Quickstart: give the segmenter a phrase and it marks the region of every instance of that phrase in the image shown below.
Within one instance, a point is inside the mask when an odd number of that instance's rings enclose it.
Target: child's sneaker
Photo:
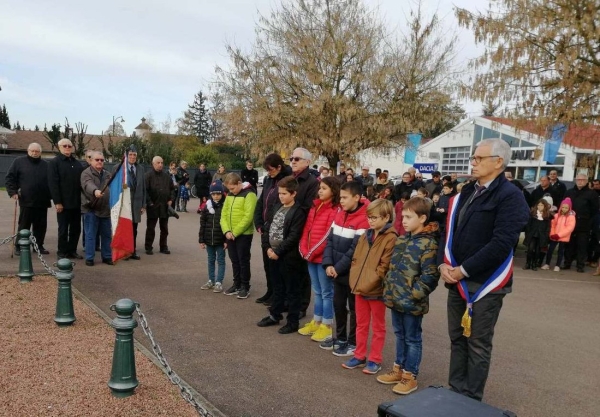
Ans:
[[[313,335],[319,328],[321,326],[315,323],[314,319],[304,325],[303,327],[298,330],[298,333],[304,336],[306,336]]]
[[[311,340],[315,341],[316,342],[323,342],[327,340],[332,338],[332,328],[324,324],[321,324],[316,332],[311,336]]]
[[[213,292],[216,293],[221,293],[223,290],[222,284],[219,282],[218,282],[214,284]]]
[[[392,370],[385,374],[380,375],[376,378],[377,382],[388,385],[391,384],[396,384],[400,382],[402,378],[403,371],[399,365],[394,364]]]
[[[239,291],[239,289],[234,285],[227,290],[223,292],[223,294],[229,296],[233,295],[237,295]]]
[[[244,299],[248,298],[249,294],[249,289],[242,288],[238,290],[237,294],[237,298],[240,299]]]
[[[353,369],[365,366],[367,361],[365,360],[367,359],[362,359],[362,360],[355,357],[353,357],[341,365],[346,369]]]
[[[207,283],[202,286],[201,285],[201,290],[208,290],[213,288],[214,286],[213,282],[209,280]]]
[[[333,355],[340,357],[344,357],[353,356],[356,348],[355,346],[346,342],[342,344],[341,344],[339,348],[333,350]]]
[[[366,367],[361,371],[366,374],[373,375],[377,373],[381,370],[381,364],[372,361],[368,361]]]
[[[555,266],[554,268],[554,272],[560,272],[560,270],[561,270],[559,266]]]
[[[344,342],[330,338],[329,338],[320,343],[319,347],[322,349],[327,350],[331,350],[339,348],[342,343],[344,343]]]
[[[404,395],[409,394],[417,390],[418,386],[417,380],[415,375],[408,371],[404,371],[402,375],[402,380],[396,385],[392,389],[394,393]]]
[[[543,270],[549,270],[550,268],[548,264],[544,264],[541,268]]]

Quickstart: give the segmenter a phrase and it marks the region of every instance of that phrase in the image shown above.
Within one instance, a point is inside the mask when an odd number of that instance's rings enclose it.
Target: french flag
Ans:
[[[112,241],[111,245],[112,251],[112,261],[115,262],[131,255],[134,251],[134,243],[132,221],[132,211],[130,190],[128,186],[127,157],[126,153],[124,159],[120,167],[116,172],[110,183],[110,201],[111,213]]]

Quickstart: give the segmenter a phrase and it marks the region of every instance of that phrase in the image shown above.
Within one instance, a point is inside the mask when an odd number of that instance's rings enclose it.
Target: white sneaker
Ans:
[[[554,268],[554,272],[559,272],[560,271],[560,267],[559,266],[555,266]]]
[[[201,285],[201,290],[205,290],[212,289],[214,286],[213,282],[209,280],[207,283],[202,286]]]
[[[218,282],[214,284],[213,292],[216,293],[221,293],[223,291],[222,284]]]
[[[543,270],[549,270],[550,268],[548,264],[544,264],[541,268]]]

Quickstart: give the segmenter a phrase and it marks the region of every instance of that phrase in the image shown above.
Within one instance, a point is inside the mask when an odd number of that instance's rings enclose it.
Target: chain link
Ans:
[[[39,259],[47,272],[53,276],[57,276],[57,272],[50,267],[45,261],[42,256],[41,252],[36,241],[36,238],[32,235],[31,234],[30,239]]]
[[[139,317],[142,330],[150,340],[152,347],[157,359],[165,369],[168,377],[173,385],[177,385],[183,398],[194,407],[200,416],[205,417],[213,417],[213,415],[200,404],[196,400],[193,396],[192,392],[186,387],[181,384],[181,379],[170,366],[165,358],[159,345],[157,344],[149,327],[145,316],[142,312],[138,304],[136,302],[136,311]]]
[[[0,246],[1,246],[12,241],[18,234],[18,233],[11,236],[7,237],[0,241]]]

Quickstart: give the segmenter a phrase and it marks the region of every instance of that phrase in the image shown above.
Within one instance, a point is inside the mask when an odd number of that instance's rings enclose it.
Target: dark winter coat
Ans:
[[[336,281],[348,284],[349,280],[349,273],[355,248],[360,237],[370,227],[367,220],[366,212],[368,204],[368,200],[361,200],[358,207],[353,212],[341,211],[336,215],[329,234],[326,247],[323,256],[322,265],[324,269],[330,266],[334,267],[338,275]]]
[[[441,180],[436,183],[435,183],[433,179],[429,180],[425,186],[425,188],[428,192],[428,196],[431,198],[432,197],[434,193],[441,193],[442,189],[442,182]]]
[[[83,171],[80,178],[81,184],[81,212],[86,213],[93,212],[97,217],[106,218],[110,217],[110,189],[107,187],[103,192],[103,196],[98,199],[94,195],[95,191],[98,190],[102,191],[105,185],[110,181],[111,175],[107,170],[103,169],[99,172],[94,168],[90,166]]]
[[[145,169],[143,165],[136,163],[135,166],[135,182],[130,172],[128,172],[128,185],[130,189],[132,213],[132,223],[140,223],[142,214],[141,209],[146,209],[146,202]],[[114,167],[112,174],[113,178],[118,169],[122,169],[124,167],[120,164]],[[126,169],[131,170],[131,165],[126,162]]]
[[[297,175],[295,177],[299,184],[299,187],[295,199],[305,210],[307,212],[312,206],[314,199],[318,197],[319,182],[314,176],[310,174],[310,170],[308,168],[303,171]]]
[[[186,169],[182,168],[183,167],[178,167],[176,171],[175,178],[179,186],[185,186],[189,181],[189,174]]]
[[[60,154],[48,162],[48,183],[51,195],[54,205],[61,204],[64,209],[75,209],[79,210],[81,205],[81,185],[80,180],[81,174],[84,169],[80,161],[79,161],[72,156],[68,157],[62,154]]]
[[[569,197],[572,202],[572,209],[576,214],[576,219],[575,232],[590,232],[592,225],[592,220],[599,210],[599,199],[597,193],[586,186],[580,189],[576,186],[566,192],[565,197]]]
[[[303,228],[306,221],[306,210],[297,202],[286,212],[283,227],[283,241],[274,250],[275,254],[280,258],[284,257],[286,261],[293,260],[297,261],[301,259],[298,249],[300,239],[302,235]],[[278,203],[273,209],[270,217],[265,224],[263,233],[261,236],[261,244],[263,249],[267,249],[271,247],[269,241],[269,233],[273,217],[282,204]]]
[[[222,246],[225,242],[225,237],[222,231],[220,223],[224,200],[224,196],[219,202],[209,199],[200,212],[200,220],[199,239],[197,242],[212,246]],[[214,213],[211,213],[211,207]]]
[[[528,246],[534,238],[538,240],[538,247],[541,248],[548,246],[551,227],[551,221],[552,217],[547,218],[549,219],[539,220],[537,216],[531,215],[525,229],[525,234],[524,245]]]
[[[193,181],[196,188],[196,194],[198,198],[207,197],[208,199],[210,185],[212,181],[212,176],[208,170],[201,171],[199,169],[195,174]]]
[[[14,160],[7,173],[5,180],[5,184],[7,192],[10,197],[19,194],[19,206],[31,208],[47,208],[51,206],[50,202],[51,198],[50,190],[48,184],[48,163],[44,160],[40,158],[33,158],[29,156],[24,156]]]
[[[553,184],[550,181],[550,187],[552,190],[552,194],[554,201],[554,205],[557,206],[561,203],[564,198],[567,191],[566,185],[558,180]]]
[[[417,190],[416,186],[415,188],[415,183],[412,182],[410,183],[401,182],[395,186],[394,189],[394,197],[395,201],[399,201],[401,197],[401,196],[405,191],[410,196],[412,192]]]
[[[547,194],[551,196],[553,200],[553,205],[555,206],[559,205],[562,200],[556,200],[552,192],[551,187],[544,189],[539,185],[531,192],[529,204],[531,208],[538,205],[536,204]]]
[[[163,171],[152,170],[145,175],[147,214],[148,219],[164,218],[168,218],[168,213],[167,202],[172,200],[175,187],[169,174]]]
[[[241,176],[242,182],[246,182],[250,183],[255,190],[257,190],[258,180],[258,171],[254,169],[250,170],[249,170],[245,168],[240,172]]]
[[[261,194],[258,199],[254,215],[254,223],[256,230],[262,231],[265,223],[269,217],[270,212],[277,203],[279,203],[278,191],[278,187],[277,185],[280,180],[285,177],[291,175],[291,168],[288,166],[284,166],[278,175],[274,178],[267,176],[265,178]]]

